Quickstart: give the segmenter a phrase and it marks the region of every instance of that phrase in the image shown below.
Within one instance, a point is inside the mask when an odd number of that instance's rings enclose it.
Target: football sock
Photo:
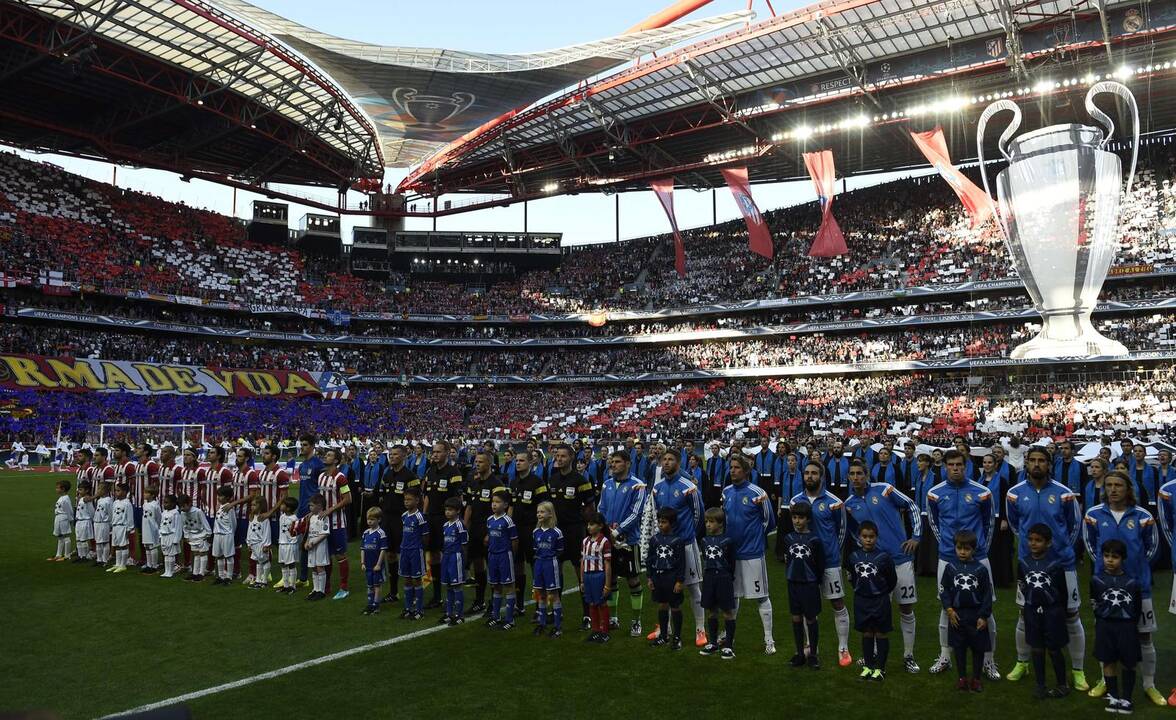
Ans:
[[[671,633],[674,638],[680,638],[683,622],[683,611],[679,608],[670,610],[672,626]]]
[[[708,644],[716,645],[718,636],[718,620],[717,616],[708,617],[707,624],[707,640]]]
[[[563,612],[562,604],[558,602],[554,605],[552,614],[554,626],[557,630],[562,628]]]
[[[1122,679],[1121,688],[1122,694],[1119,699],[1130,701],[1134,688],[1136,672],[1134,668],[1130,668],[1122,667],[1121,672]],[[1151,686],[1145,685],[1145,688]]]
[[[607,603],[611,614],[616,614],[619,606],[619,592],[613,591],[615,592],[610,593]]]
[[[237,546],[235,556],[235,567],[244,567],[242,560],[242,554],[245,549],[245,546]]]
[[[1086,649],[1086,636],[1080,614],[1076,613],[1072,616],[1068,617],[1066,622],[1069,638],[1068,646],[1072,668],[1077,671],[1083,669]]]
[[[484,604],[487,584],[487,572],[484,567],[478,568],[476,567],[474,572],[476,584],[475,587],[475,604]]]
[[[63,545],[62,537],[58,537],[56,544],[55,557],[62,557]]]
[[[1027,641],[1025,623],[1023,616],[1018,616],[1015,632],[1015,641],[1017,662],[1025,662],[1029,660],[1030,656],[1030,647]]]
[[[792,621],[792,626],[797,655],[803,655],[805,648],[805,631],[803,621]]]
[[[770,599],[766,597],[759,600],[758,606],[758,610],[762,623],[765,643],[773,642],[773,608]]]
[[[1035,680],[1038,687],[1045,687],[1046,675],[1044,651],[1035,648],[1031,653],[1031,657]]]
[[[1142,684],[1145,689],[1155,687],[1155,674],[1157,659],[1154,643],[1150,638],[1147,642],[1141,644],[1141,652],[1140,673],[1142,676]],[[1124,675],[1124,685],[1126,685],[1126,680],[1127,676],[1125,670]],[[1132,677],[1134,677],[1134,670],[1132,670]]]
[[[724,621],[724,627],[726,636],[724,642],[727,648],[732,648],[734,640],[736,627],[736,621],[734,618]]]
[[[959,647],[953,649],[955,657],[955,662],[957,670],[957,674],[960,679],[963,679],[967,677],[966,667],[967,667],[967,647]]]
[[[526,576],[524,563],[520,561],[515,563],[514,568],[516,595],[520,598],[525,597]]]
[[[228,578],[230,574],[228,567],[228,560],[225,558],[219,558],[217,561],[218,576],[222,579]]]
[[[611,618],[610,609],[607,604],[603,604],[597,607],[600,620],[600,632],[608,634],[610,628],[609,627]]]
[[[546,600],[544,599],[538,602],[537,607],[537,611],[539,623],[538,623],[540,627],[544,627],[548,624],[547,615],[547,611]]]
[[[232,577],[234,573],[235,569],[234,563],[235,559],[232,555],[226,558],[227,573],[228,573],[227,577]]]
[[[160,550],[158,546],[153,546],[148,550],[147,561],[150,568],[157,568],[159,565]]]
[[[440,592],[441,569],[440,564],[430,564],[431,576],[433,579],[432,585],[433,595],[433,601],[439,604],[441,599]],[[421,587],[422,592],[423,594],[423,587]]]
[[[128,551],[120,548],[117,552],[116,563],[117,566],[124,567],[129,563],[127,563],[128,557]]]
[[[505,619],[505,623],[513,623],[514,619],[516,603],[516,597],[513,592],[513,587],[511,591],[507,594],[505,600],[506,604]]]
[[[349,559],[344,556],[339,561],[339,588],[344,591],[349,591]],[[435,582],[439,583],[440,577],[436,576],[437,578]]]
[[[1115,676],[1105,676],[1104,679],[1107,689],[1107,697],[1118,699],[1123,699],[1119,691],[1119,679],[1117,675]]]
[[[416,612],[422,613],[424,608],[424,598],[425,594],[423,585],[418,585],[414,587],[414,592],[416,607]]]
[[[816,656],[818,653],[819,629],[819,624],[818,620],[814,618],[812,621],[806,621],[806,627],[811,655]]]
[[[581,581],[581,589],[582,611],[582,617],[586,617],[590,618],[590,609],[588,603],[586,599],[586,594],[583,590],[583,584]]]
[[[639,616],[643,608],[643,590],[639,585],[636,589],[630,588],[630,594],[629,596],[631,609]]]
[[[697,631],[705,631],[705,618],[706,616],[701,604],[701,583],[695,583],[689,586],[690,592],[692,610],[694,614]]]
[[[268,583],[270,575],[270,563],[268,559],[258,562],[255,572],[255,582],[263,582]]]
[[[165,574],[171,575],[174,571],[175,559],[173,555],[169,555],[164,557],[164,566]]]
[[[491,611],[491,618],[498,619],[500,616],[502,597],[500,593],[496,590],[492,592]]]
[[[374,606],[377,604],[376,599],[376,588],[373,586],[369,586],[367,595],[368,599],[368,606]]]
[[[399,595],[399,574],[393,571],[390,575],[390,594],[395,595]]]
[[[1049,651],[1054,671],[1056,683],[1059,686],[1068,685],[1066,674],[1066,666],[1065,659],[1060,649],[1054,649]]]
[[[865,667],[869,669],[875,668],[875,642],[873,636],[862,634],[862,657]]]
[[[184,565],[192,569],[192,553],[191,548],[186,546],[183,549]]]
[[[875,638],[875,669],[884,671],[889,653],[890,640],[886,637],[879,636]]]
[[[454,603],[453,611],[457,617],[464,617],[464,590],[459,586],[453,587]]]
[[[848,609],[843,605],[841,608],[834,611],[834,618],[836,631],[838,638],[838,652],[843,651],[848,649],[850,626],[850,619]]]
[[[598,633],[600,624],[599,620],[600,616],[599,607],[594,605],[589,605],[589,614],[590,626],[593,633]]]
[[[403,605],[405,611],[413,611],[415,608],[415,597],[414,588],[411,586],[406,584],[403,595]]]
[[[992,662],[994,657],[996,646],[996,621],[994,615],[990,615],[987,619],[987,629],[989,636],[989,650],[985,652],[983,656],[985,663]]]
[[[658,609],[658,620],[660,631],[660,636],[662,639],[669,640],[670,636],[668,627],[669,611],[666,609]]]
[[[257,574],[257,570],[258,562],[251,555],[249,561],[250,571],[250,575],[252,575],[256,578]]]
[[[939,618],[939,630],[940,656],[946,658],[951,657],[951,651],[948,642],[948,619],[945,611],[941,611]]]
[[[982,666],[985,658],[988,657],[988,653],[973,649],[972,654],[973,666],[972,675],[974,680],[980,680],[981,676]]]
[[[916,633],[916,618],[914,612],[913,611],[905,613],[900,612],[900,623],[903,640],[904,652],[904,656],[913,656]]]

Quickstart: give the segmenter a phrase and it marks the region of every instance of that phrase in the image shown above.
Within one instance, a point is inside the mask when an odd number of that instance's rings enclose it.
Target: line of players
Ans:
[[[561,561],[570,561],[577,572],[588,521],[599,508],[618,547],[617,575],[627,579],[634,614],[639,616],[642,592],[637,555],[647,485],[630,474],[631,453],[615,452],[608,457],[610,476],[598,491],[574,466],[574,450],[568,446],[554,448],[553,471],[542,481],[531,470],[527,454],[516,457],[509,512],[519,529],[520,550],[514,558],[513,579],[521,598],[525,579],[524,566],[536,558],[530,538],[537,524],[536,506],[550,499],[558,525],[567,537]],[[829,566],[824,568],[820,594],[832,604],[837,631],[839,664],[849,665],[848,614],[843,601],[841,562],[845,533],[868,519],[878,527],[878,544],[896,561],[895,595],[900,608],[907,670],[918,672],[913,656],[915,587],[911,560],[922,537],[919,506],[888,483],[870,483],[866,464],[854,459],[847,468],[852,492],[844,502],[824,487],[825,465],[814,462],[804,466],[803,489],[788,504],[807,503],[813,511],[813,524]],[[254,471],[249,451],[238,452],[236,471],[222,466],[219,449],[212,448],[207,469],[198,465],[195,449],[185,449],[183,465],[174,465],[174,451],[165,447],[157,464],[148,445],[138,447],[139,464],[129,461],[130,447],[116,442],[112,464],[100,448],[91,463],[88,451],[82,451],[79,481],[96,480],[98,485],[126,485],[138,528],[142,527],[140,502],[151,485],[205,501],[215,518],[219,504],[239,509],[233,548],[244,546],[249,532],[248,498],[258,496],[267,502],[255,507],[255,519],[274,519],[290,480],[272,448],[263,449],[264,470]],[[471,539],[484,538],[487,519],[493,514],[494,493],[508,491],[506,480],[493,473],[493,454],[481,451],[468,478],[449,462],[451,447],[442,441],[432,447],[432,462],[423,481],[405,466],[407,451],[399,446],[389,452],[389,465],[380,482],[379,503],[394,559],[403,536],[404,497],[422,491],[421,519],[429,525],[426,557],[434,578],[440,578],[448,500],[457,499]],[[1073,550],[1082,522],[1077,497],[1069,488],[1050,479],[1051,457],[1043,448],[1032,448],[1026,455],[1025,480],[1008,491],[1005,514],[1021,539],[1021,559],[1028,554],[1027,527],[1044,523],[1068,541],[1050,545],[1067,574],[1067,629],[1073,664],[1073,686],[1086,689],[1080,661],[1085,653]],[[1136,505],[1126,476],[1128,492],[1117,498],[1091,508],[1085,519],[1087,548],[1099,567],[1102,541],[1121,537],[1128,546],[1128,563],[1145,594],[1140,624],[1145,689],[1154,701],[1154,613],[1150,600],[1150,559],[1159,545],[1156,524],[1150,513]],[[983,561],[993,537],[993,498],[988,487],[965,479],[963,454],[952,450],[943,456],[947,479],[927,491],[928,518],[938,540],[939,576],[955,554],[954,537],[959,530],[970,530],[978,536],[977,559]],[[765,628],[765,648],[774,652],[762,537],[774,526],[775,516],[762,489],[746,481],[754,472],[747,457],[728,456],[730,484],[721,497],[726,510],[728,489],[750,488],[749,502],[763,515],[762,527],[749,535],[737,571],[737,595],[758,601]],[[662,456],[660,477],[650,494],[655,508],[672,507],[680,518],[675,528],[684,541],[697,539],[703,507],[700,490],[680,467],[680,454],[668,451]],[[331,497],[320,513],[330,519],[329,546],[340,567],[342,593],[346,593],[346,520],[342,511],[351,500],[346,478],[338,469],[339,453],[329,449],[321,461],[323,469],[302,474],[318,481],[299,492]],[[685,551],[687,587],[696,620],[696,643],[706,643],[700,590],[701,571],[695,543]],[[471,612],[484,610],[485,547],[475,539],[469,549],[478,595]],[[1158,490],[1161,521],[1170,536],[1175,480]],[[940,621],[941,653],[931,672],[943,672],[951,663],[946,640],[948,620],[945,612]],[[1018,662],[1009,679],[1024,675],[1030,652],[1018,623]],[[312,438],[303,438],[301,461],[316,461]],[[989,679],[999,678],[990,650],[984,664]],[[441,583],[434,583],[433,607],[440,605]],[[79,552],[84,554],[89,538],[79,534]],[[990,647],[995,645],[995,626],[989,621]],[[630,632],[641,634],[639,620],[635,618]],[[584,625],[593,624],[585,601]]]

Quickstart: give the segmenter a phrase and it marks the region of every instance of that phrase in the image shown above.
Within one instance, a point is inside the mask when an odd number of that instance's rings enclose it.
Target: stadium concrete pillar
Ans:
[[[523,205],[523,232],[526,233],[528,232],[528,202],[524,200]]]
[[[615,240],[619,243],[621,239],[620,234],[620,192],[618,192],[614,195],[615,199]]]
[[[712,186],[712,225],[717,225],[717,189]]]

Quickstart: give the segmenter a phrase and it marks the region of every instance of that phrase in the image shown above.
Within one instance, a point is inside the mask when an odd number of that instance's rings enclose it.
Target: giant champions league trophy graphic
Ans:
[[[998,149],[1010,165],[996,176],[998,205],[994,212],[1018,273],[1044,323],[1039,335],[1012,350],[1012,358],[1028,358],[1126,355],[1125,345],[1101,335],[1091,324],[1091,314],[1118,245],[1118,218],[1121,184],[1121,162],[1116,155],[1103,149],[1115,131],[1113,121],[1093,104],[1094,97],[1109,92],[1128,102],[1133,120],[1132,160],[1126,186],[1129,194],[1136,167],[1139,132],[1137,102],[1124,84],[1101,81],[1090,88],[1084,101],[1088,114],[1107,129],[1075,124],[1054,125],[1024,134],[1009,142],[1021,121],[1021,111],[1015,103],[1004,99],[988,106],[978,120],[977,143],[984,187],[991,201],[983,150],[984,127],[991,116],[1006,109],[1013,113],[1012,124],[999,136]]]
[[[475,96],[465,92],[454,92],[450,96],[424,95],[411,88],[397,87],[392,95],[392,104],[402,115],[411,117],[418,122],[408,125],[412,127],[434,130],[443,129],[445,121],[469,108],[475,100]]]

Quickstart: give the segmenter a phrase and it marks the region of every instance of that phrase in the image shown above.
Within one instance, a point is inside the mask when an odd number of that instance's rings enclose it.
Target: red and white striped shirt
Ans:
[[[127,461],[114,465],[115,473],[115,483],[116,485],[125,483],[128,487],[129,493],[128,498],[132,500],[132,504],[137,505],[141,505],[141,499],[136,499],[134,495],[135,491],[135,487],[136,464],[132,461]]]
[[[276,507],[283,495],[287,492],[290,481],[288,472],[276,464],[273,469],[267,468],[260,472],[260,491],[267,504],[267,508],[271,510]]]
[[[107,464],[100,466],[94,466],[93,482],[114,483],[116,478],[116,471],[113,465]]]
[[[582,564],[581,571],[585,573],[590,572],[603,572],[605,568],[605,561],[611,561],[611,543],[607,536],[601,534],[598,538],[590,537],[585,537],[582,542]]]
[[[135,466],[134,480],[131,486],[131,491],[130,496],[134,504],[138,507],[142,507],[144,494],[149,485],[158,484],[159,480],[159,472],[160,464],[154,461],[149,461]]]
[[[231,484],[233,480],[233,469],[223,465],[218,468],[208,467],[205,473],[202,484],[202,499],[205,511],[211,515],[215,515],[220,506],[218,491],[221,486]]]
[[[88,480],[93,484],[93,478],[96,469],[92,466],[88,464],[84,464],[79,467],[76,477],[75,489],[77,497],[81,497],[81,485],[83,481]],[[93,487],[91,492],[94,492]]]
[[[325,502],[325,508],[329,508],[340,502],[344,496],[350,493],[350,489],[346,475],[341,472],[337,472],[332,476],[328,476],[325,471],[319,475],[318,482],[319,492],[323,495]],[[346,529],[347,525],[345,511],[341,508],[330,514],[330,529]]]
[[[241,500],[260,490],[259,478],[257,470],[251,469],[243,471],[236,469],[232,475],[232,484],[234,491],[233,500]],[[239,518],[248,519],[250,512],[249,503],[244,503],[236,507]]]
[[[173,465],[161,465],[158,473],[159,495],[161,499],[171,495],[177,495],[182,492],[180,484],[183,469],[181,465],[171,464]]]
[[[180,479],[178,486],[180,494],[185,494],[191,499],[193,507],[206,510],[202,500],[201,493],[203,483],[206,470],[200,466],[190,468],[181,466],[179,474]]]

